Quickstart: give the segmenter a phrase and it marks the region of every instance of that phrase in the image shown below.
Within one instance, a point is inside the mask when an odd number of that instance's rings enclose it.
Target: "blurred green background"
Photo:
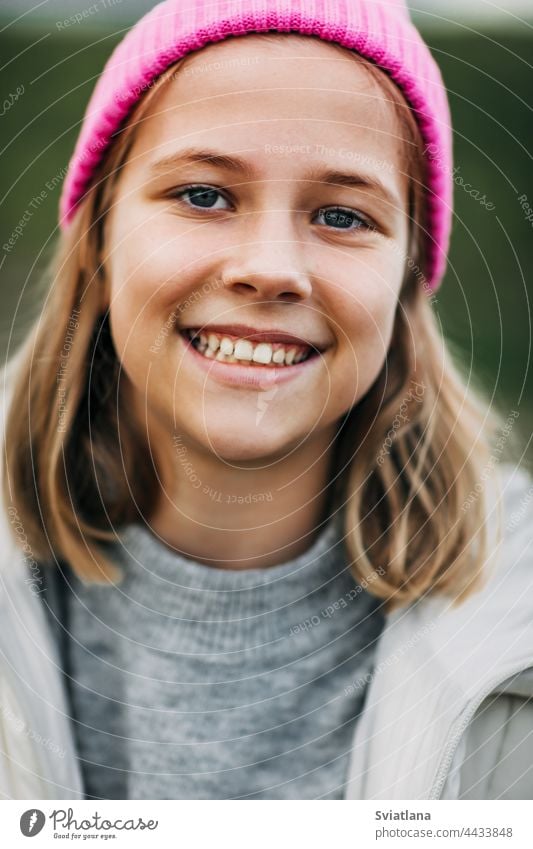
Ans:
[[[483,32],[459,22],[436,26],[434,18],[418,14],[418,23],[441,68],[449,91],[455,131],[455,218],[449,269],[434,306],[447,338],[465,363],[465,368],[506,416],[510,410],[520,410],[517,428],[531,457],[529,442],[533,428],[533,385],[530,366],[533,247],[533,28],[524,22],[484,25]],[[30,12],[18,21],[0,18],[0,54],[2,58],[1,149],[2,176],[0,218],[2,247],[25,216],[23,232],[9,252],[0,247],[2,287],[0,337],[3,352],[19,340],[36,308],[36,287],[54,242],[60,187],[88,97],[105,59],[131,22],[110,12],[91,16],[79,23],[59,30],[56,18],[36,18]],[[484,198],[488,208],[461,188],[460,177]],[[528,221],[525,203],[529,203],[532,220]]]

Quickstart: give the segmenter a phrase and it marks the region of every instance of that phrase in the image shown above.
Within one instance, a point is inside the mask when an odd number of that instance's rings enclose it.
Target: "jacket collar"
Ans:
[[[390,615],[378,644],[373,677],[370,684],[364,711],[355,731],[345,799],[436,799],[440,797],[454,756],[464,731],[484,698],[494,691],[502,690],[533,697],[533,576],[531,565],[533,554],[532,510],[527,510],[527,495],[533,493],[532,480],[525,472],[506,465],[501,476],[503,512],[502,521],[503,538],[499,549],[493,548],[483,587],[455,608],[445,596],[427,597]]]
[[[46,618],[42,597],[47,589],[39,579],[43,569],[39,566],[39,576],[31,570],[12,540],[3,508],[0,520],[1,561],[0,566],[0,675],[14,709],[0,711],[0,736],[13,762],[6,761],[6,769],[0,771],[0,785],[8,798],[83,799],[82,780],[75,749],[69,712],[65,697],[60,663]],[[21,754],[31,749],[31,757]]]

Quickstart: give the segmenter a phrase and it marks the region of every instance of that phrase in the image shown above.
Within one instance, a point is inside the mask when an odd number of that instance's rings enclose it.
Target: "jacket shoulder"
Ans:
[[[458,772],[459,783],[457,799],[494,800],[498,799],[523,800],[533,798],[533,696],[526,697],[512,692],[495,692],[480,705],[464,736],[461,755],[461,762]],[[533,668],[529,670],[533,676]]]
[[[533,473],[526,466],[518,466],[508,462],[503,464],[498,474],[499,492],[503,509],[504,529],[507,540],[527,536],[533,536],[532,520],[533,516]]]
[[[454,758],[446,789],[449,798],[480,800],[504,799],[517,800],[533,798],[533,666],[530,665],[499,684],[481,703],[464,733]],[[507,463],[502,465],[500,477],[507,567],[512,570],[521,569],[530,585],[529,573],[533,558],[533,474],[526,468]]]

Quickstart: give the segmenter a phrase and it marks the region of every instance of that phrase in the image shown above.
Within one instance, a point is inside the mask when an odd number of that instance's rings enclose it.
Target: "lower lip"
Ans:
[[[178,333],[185,346],[185,350],[189,353],[197,364],[211,377],[218,381],[228,385],[250,388],[267,389],[272,386],[284,383],[316,368],[323,356],[317,355],[296,365],[276,367],[255,365],[251,366],[238,365],[234,363],[225,363],[205,357],[196,350],[190,340]]]

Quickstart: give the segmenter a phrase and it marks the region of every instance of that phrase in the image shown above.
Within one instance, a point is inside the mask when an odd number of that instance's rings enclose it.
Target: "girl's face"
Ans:
[[[133,388],[137,410],[170,439],[175,433],[223,459],[244,461],[284,456],[310,435],[332,436],[341,417],[368,391],[382,368],[389,344],[405,266],[408,237],[407,196],[400,132],[394,109],[380,88],[357,62],[320,40],[291,35],[279,36],[274,45],[252,35],[212,45],[193,55],[159,91],[136,130],[135,141],[119,179],[107,225],[105,258],[112,334],[125,373]],[[197,352],[182,335],[183,329],[218,327],[232,340],[247,333],[222,330],[238,324],[265,333],[266,340],[281,332],[320,348],[320,354],[298,365],[225,364]]]

